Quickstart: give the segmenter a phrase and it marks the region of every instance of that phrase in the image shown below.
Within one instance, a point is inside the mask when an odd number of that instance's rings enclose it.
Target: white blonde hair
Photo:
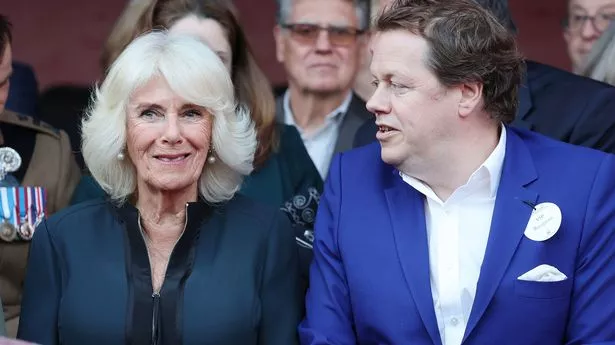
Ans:
[[[612,21],[609,27],[593,45],[591,50],[587,57],[583,66],[581,69],[580,74],[587,77],[613,85],[615,85],[615,21]]]
[[[125,151],[127,126],[127,107],[133,93],[153,78],[163,77],[175,93],[189,102],[207,109],[213,116],[211,143],[217,162],[205,164],[199,180],[199,195],[209,203],[218,203],[231,199],[240,187],[244,175],[250,174],[257,142],[254,127],[247,108],[237,106],[231,78],[224,64],[214,52],[198,39],[185,35],[175,35],[160,31],[156,31],[138,37],[124,50],[112,65],[102,85],[97,88],[91,104],[82,123],[82,153],[87,166],[93,177],[110,196],[112,200],[122,203],[136,191],[136,170],[129,158],[119,160],[117,156]]]

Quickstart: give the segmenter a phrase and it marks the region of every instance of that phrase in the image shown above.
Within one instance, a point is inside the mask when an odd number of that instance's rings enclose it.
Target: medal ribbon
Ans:
[[[27,222],[27,212],[28,212],[26,204],[26,193],[24,188],[23,187],[20,187],[16,188],[18,191],[18,205],[19,223],[20,227],[23,223]]]
[[[24,187],[26,196],[26,201],[27,209],[26,207],[27,215],[28,224],[33,225],[35,221],[36,211],[34,202],[33,195],[34,192],[33,187]]]
[[[8,196],[8,192],[7,188],[3,187],[1,188],[0,189],[0,196],[2,204],[2,217],[8,222],[10,222],[12,217],[11,210],[9,204]]]
[[[43,195],[43,188],[41,187],[35,187],[35,191],[36,211],[36,216],[35,227],[36,227],[40,224],[43,219],[45,215]]]

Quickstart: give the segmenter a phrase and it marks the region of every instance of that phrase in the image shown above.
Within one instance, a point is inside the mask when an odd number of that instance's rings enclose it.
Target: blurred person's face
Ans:
[[[567,24],[564,30],[564,37],[567,44],[568,53],[573,65],[573,70],[578,71],[579,67],[583,65],[584,59],[597,39],[599,38],[603,31],[607,29],[609,22],[615,19],[615,0],[570,0],[568,4],[568,11]]]
[[[4,112],[6,102],[8,97],[9,88],[10,84],[9,79],[12,73],[12,52],[11,45],[7,43],[3,53],[0,59],[0,113]]]
[[[196,36],[209,46],[221,59],[229,72],[231,72],[232,60],[232,51],[224,28],[215,20],[207,18],[200,18],[194,15],[190,15],[181,19],[171,26],[169,31],[172,33],[186,34]]]
[[[137,184],[140,188],[146,188],[153,191],[183,191],[192,189],[197,190],[198,181],[203,169],[210,146],[212,129],[212,115],[204,108],[190,103],[186,101],[172,90],[165,79],[161,77],[155,77],[143,86],[136,90],[131,97],[127,109],[127,153],[137,172]]]
[[[287,21],[273,30],[276,42],[276,54],[279,62],[283,63],[291,86],[297,87],[300,92],[323,94],[328,94],[346,91],[350,89],[361,62],[362,50],[364,46],[363,38],[359,31],[359,20],[354,6],[351,1],[333,0],[294,0],[291,13]]]

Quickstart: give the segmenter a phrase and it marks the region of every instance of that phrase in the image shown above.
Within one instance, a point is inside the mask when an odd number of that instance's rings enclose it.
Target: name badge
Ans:
[[[0,239],[6,242],[10,242],[18,240],[27,241],[31,240],[36,227],[41,223],[47,213],[46,206],[46,201],[47,197],[45,188],[39,187],[25,186],[27,187],[17,186],[19,187],[0,187],[0,208],[2,219],[0,226]]]
[[[562,214],[560,209],[556,204],[547,202],[536,205],[531,215],[525,230],[524,233],[526,237],[534,241],[546,241],[555,235],[558,231],[560,227],[562,219]]]

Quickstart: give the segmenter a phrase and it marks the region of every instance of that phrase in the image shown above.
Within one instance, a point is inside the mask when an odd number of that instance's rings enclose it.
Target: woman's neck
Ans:
[[[147,186],[139,186],[138,191],[138,198],[136,202],[136,206],[140,214],[143,230],[152,241],[174,241],[178,239],[185,228],[187,203],[196,201],[198,193],[196,188],[189,188],[179,191],[167,191],[153,190]]]

